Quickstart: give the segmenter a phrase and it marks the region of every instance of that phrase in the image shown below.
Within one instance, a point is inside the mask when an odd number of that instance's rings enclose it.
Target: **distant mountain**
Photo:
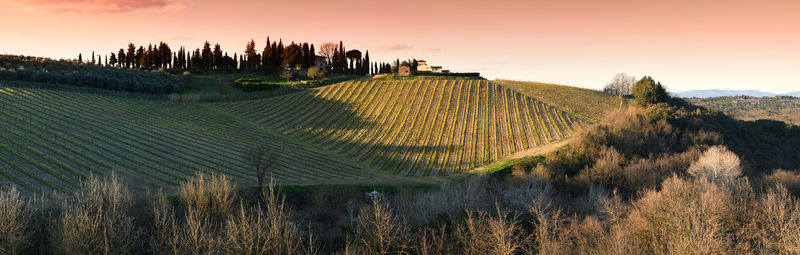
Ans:
[[[797,92],[790,92],[781,94],[781,95],[792,96],[796,97],[800,97],[800,91],[795,91]]]
[[[775,96],[776,94],[754,90],[726,90],[712,89],[710,90],[693,90],[675,93],[673,94],[679,97],[693,97],[704,98],[711,97],[734,96],[740,96],[767,97]]]

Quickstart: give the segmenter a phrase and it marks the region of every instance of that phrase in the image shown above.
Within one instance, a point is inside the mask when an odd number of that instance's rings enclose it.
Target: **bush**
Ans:
[[[257,78],[239,78],[234,81],[234,87],[239,89],[245,92],[249,92],[266,91],[279,89],[282,86],[278,83],[264,82]]]
[[[778,184],[784,186],[789,191],[795,195],[800,195],[800,174],[796,171],[791,171],[776,169],[769,175],[765,177],[766,181],[772,184]]]
[[[203,173],[199,173],[184,182],[180,187],[181,200],[188,210],[195,210],[203,213],[207,213],[207,216],[218,219],[224,219],[229,213],[235,197],[234,192],[236,188],[235,184],[224,175],[218,175],[214,174],[208,175]]]
[[[688,168],[687,172],[696,178],[701,178],[709,180],[716,183],[729,181],[737,177],[741,176],[742,173],[740,164],[740,160],[737,155],[730,151],[725,146],[713,146],[703,153],[701,157]]]
[[[758,245],[765,253],[772,254],[796,254],[800,253],[800,201],[790,195],[784,186],[776,186],[768,191],[764,196],[759,199],[758,218]]]
[[[669,98],[665,88],[659,83],[658,83],[649,76],[645,76],[634,85],[633,92],[633,96],[635,97],[635,101],[639,106],[646,107],[653,104],[662,103],[666,103]]]
[[[13,187],[8,190],[0,190],[0,254],[18,254],[30,244],[29,235],[30,237],[30,228],[32,216],[35,212],[29,201],[22,197],[16,187]]]
[[[66,202],[63,210],[52,225],[51,232],[55,249],[62,254],[102,254],[111,251],[118,254],[128,254],[136,248],[139,232],[134,223],[134,218],[128,214],[133,205],[133,197],[125,185],[113,174],[108,178],[91,177],[86,181],[82,183],[81,187],[74,197]]]

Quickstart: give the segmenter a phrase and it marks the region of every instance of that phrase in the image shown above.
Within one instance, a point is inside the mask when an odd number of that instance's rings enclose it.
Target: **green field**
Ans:
[[[208,104],[187,104],[129,99],[47,90],[2,88],[0,95],[0,151],[0,182],[11,182],[31,191],[69,190],[76,187],[80,179],[93,173],[100,174],[114,170],[143,183],[155,186],[173,186],[200,170],[224,173],[245,183],[252,183],[254,178],[242,158],[242,153],[257,144],[268,144],[279,152],[272,175],[280,181],[300,181],[367,178],[376,174],[349,159],[318,149],[314,146],[277,133],[236,116],[219,110]]]
[[[497,83],[520,92],[525,95],[566,111],[586,120],[594,122],[603,116],[603,113],[611,109],[623,107],[627,102],[615,96],[594,90],[562,85],[534,82],[530,82],[503,80],[498,80]]]
[[[229,175],[244,185],[252,185],[255,179],[241,155],[260,144],[267,144],[276,151],[277,161],[271,173],[281,183],[322,183],[336,180],[346,182],[388,175],[419,176],[443,175],[482,166],[511,154],[561,140],[586,127],[591,118],[575,115],[570,112],[586,113],[583,109],[562,109],[546,102],[557,102],[564,107],[579,106],[571,102],[561,102],[553,95],[563,95],[569,87],[554,87],[532,97],[491,81],[479,80],[356,80],[264,99],[219,103],[188,103],[134,99],[105,95],[25,88],[2,88],[0,95],[0,163],[0,183],[13,183],[30,192],[66,191],[74,189],[83,177],[115,171],[139,183],[138,187],[172,187],[198,171],[217,172]],[[617,98],[602,96],[581,90],[587,97],[598,96],[592,99],[611,106]]]

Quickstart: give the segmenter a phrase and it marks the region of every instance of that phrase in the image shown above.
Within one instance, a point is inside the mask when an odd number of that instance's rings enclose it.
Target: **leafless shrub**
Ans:
[[[127,214],[133,204],[132,196],[127,188],[113,173],[111,176],[102,180],[97,177],[91,177],[83,183],[72,201],[67,201],[62,212],[52,225],[51,233],[55,248],[59,253],[98,254],[128,254],[135,246],[139,231],[134,227],[133,218]]]
[[[740,161],[737,155],[730,151],[725,146],[713,146],[706,151],[700,158],[689,167],[688,172],[691,175],[697,178],[706,178],[715,183],[728,181],[740,176],[742,175]]]
[[[534,224],[535,228],[533,236],[535,253],[542,254],[566,254],[570,252],[570,246],[568,242],[567,222],[561,209],[552,208],[549,203],[534,203],[528,207],[529,212],[534,218]]]
[[[713,184],[704,179],[695,182],[682,180],[677,177],[673,177],[663,182],[661,191],[651,191],[644,193],[643,197],[634,203],[634,207],[629,216],[629,222],[636,246],[644,253],[676,253],[683,254],[692,253],[709,254],[713,253],[722,254],[730,252],[732,237],[728,235],[731,230],[725,223],[729,221],[731,206],[731,192],[724,188]]]
[[[0,190],[0,254],[18,254],[29,244],[28,240],[30,233],[30,229],[29,225],[32,221],[32,216],[35,212],[29,201],[21,197],[20,193],[14,186],[7,190]]]
[[[180,187],[181,199],[188,211],[194,210],[194,213],[202,213],[214,219],[224,219],[229,213],[235,197],[234,191],[236,190],[235,184],[224,175],[220,175],[214,174],[208,175],[201,172],[185,181]]]
[[[286,204],[285,197],[277,191],[274,185],[274,181],[270,181],[268,188],[264,189],[262,193],[266,207],[264,214],[264,218],[266,223],[266,227],[270,244],[268,248],[269,253],[274,254],[296,254],[301,250],[302,246],[301,238],[297,227],[292,221],[293,214],[291,208]]]
[[[155,254],[176,254],[181,250],[183,242],[182,237],[182,228],[176,220],[175,214],[175,210],[161,190],[149,201],[151,210],[151,215],[152,225],[148,234],[150,247],[151,251]]]
[[[759,243],[764,253],[775,254],[800,254],[800,201],[795,197],[789,194],[785,187],[779,186],[772,188],[759,199],[758,215]]]
[[[529,239],[529,235],[522,230],[519,214],[507,212],[502,210],[498,207],[495,214],[489,214],[481,211],[477,212],[467,212],[467,215],[463,222],[456,224],[453,235],[458,244],[458,250],[450,252],[462,254],[492,254],[496,255],[507,254],[516,254],[522,252]]]
[[[445,225],[440,225],[439,228],[427,227],[424,228],[417,233],[417,244],[415,248],[416,253],[422,255],[439,255],[450,254],[450,244],[448,238],[448,232]]]
[[[464,183],[452,184],[447,184],[436,190],[399,197],[393,201],[393,208],[397,208],[397,214],[417,226],[428,224],[437,217],[446,216],[452,219],[459,217],[465,210],[480,211],[490,211],[494,205],[498,204],[504,208],[514,211],[523,211],[532,201],[549,199],[554,192],[550,183],[534,176],[530,176],[519,178],[501,179],[485,176],[477,176],[469,179]]]
[[[358,247],[363,254],[392,254],[403,253],[409,250],[410,238],[408,227],[404,221],[395,215],[384,200],[383,196],[375,192],[370,195],[371,203],[361,208],[355,224],[355,231]]]

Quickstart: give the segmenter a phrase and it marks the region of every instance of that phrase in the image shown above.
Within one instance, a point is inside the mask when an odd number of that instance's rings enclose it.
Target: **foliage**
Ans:
[[[176,76],[161,72],[153,72],[104,67],[65,60],[55,60],[43,58],[8,55],[0,55],[0,80],[24,81],[29,82],[61,84],[72,86],[143,93],[161,94],[178,93],[183,90],[183,80]]]
[[[800,98],[794,97],[784,97],[780,96],[772,97],[761,97],[736,96],[732,97],[694,98],[684,99],[695,105],[701,106],[713,111],[718,111],[741,120],[752,121],[760,119],[767,119],[789,123],[795,125],[800,125]]]
[[[666,89],[662,86],[660,82],[657,82],[650,77],[646,76],[640,80],[635,83],[633,87],[633,96],[635,97],[635,101],[639,106],[646,107],[654,104],[667,102],[669,96],[666,91]]]
[[[250,92],[265,91],[276,90],[280,88],[282,84],[271,82],[262,81],[257,78],[238,78],[233,83],[235,88],[242,90],[244,92]]]

